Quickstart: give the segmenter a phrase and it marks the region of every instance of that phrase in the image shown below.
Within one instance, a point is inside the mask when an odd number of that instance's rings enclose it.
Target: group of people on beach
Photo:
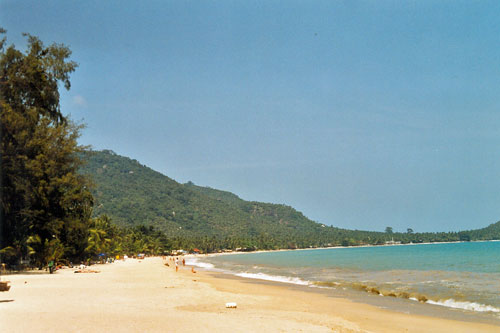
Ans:
[[[169,257],[169,261],[174,261],[176,272],[178,272],[180,264],[180,262],[182,262],[182,266],[185,266],[186,264],[185,258],[182,258],[182,261],[179,260],[179,257]],[[191,271],[192,273],[196,273],[196,272],[194,268],[195,267],[191,267]],[[171,266],[167,263],[165,263],[166,266]],[[163,258],[165,261],[165,256]]]

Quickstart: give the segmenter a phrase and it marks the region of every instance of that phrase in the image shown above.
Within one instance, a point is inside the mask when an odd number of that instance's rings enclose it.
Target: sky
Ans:
[[[500,1],[342,1],[204,0],[188,1],[46,1],[0,0],[0,26],[6,29],[8,41],[22,49],[26,45],[22,32],[32,33],[48,44],[55,42],[69,46],[79,67],[71,77],[72,90],[60,92],[62,112],[87,125],[79,142],[132,158],[176,180],[229,191],[244,199],[290,205],[317,222],[344,228],[382,231],[389,225],[396,231],[453,231],[483,227],[500,219]]]

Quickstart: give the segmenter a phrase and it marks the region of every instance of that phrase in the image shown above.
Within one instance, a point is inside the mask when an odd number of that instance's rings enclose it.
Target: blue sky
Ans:
[[[87,124],[80,141],[97,149],[109,149],[137,160],[181,182],[193,181],[197,184],[232,191],[244,199],[289,204],[316,221],[345,228],[379,230],[391,225],[395,230],[443,231],[479,228],[500,220],[500,3],[496,1],[168,1],[0,1],[0,25],[8,30],[8,40],[21,48],[25,43],[20,33],[29,31],[47,43],[56,42],[68,45],[80,66],[72,76],[72,90],[62,93],[62,111]]]

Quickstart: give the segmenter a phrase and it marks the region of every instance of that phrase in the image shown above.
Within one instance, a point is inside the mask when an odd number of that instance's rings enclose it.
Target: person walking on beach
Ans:
[[[178,268],[179,263],[178,259],[175,259],[175,265],[176,271],[177,273],[179,266]]]
[[[185,259],[183,257],[182,262],[183,266],[185,266]]]

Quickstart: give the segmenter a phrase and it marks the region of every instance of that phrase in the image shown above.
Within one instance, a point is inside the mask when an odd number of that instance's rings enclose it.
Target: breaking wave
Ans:
[[[293,284],[300,285],[310,285],[309,281],[306,281],[296,277],[278,276],[270,275],[262,273],[253,273],[243,272],[241,273],[237,273],[234,275],[241,277],[247,278],[264,280],[277,282]]]
[[[429,300],[425,303],[443,306],[451,308],[461,309],[466,310],[480,312],[493,312],[497,313],[500,312],[500,309],[490,305],[486,305],[478,303],[473,302],[461,301],[457,301],[453,299],[449,299],[445,300],[435,301]]]
[[[211,270],[215,268],[215,267],[213,264],[204,262],[199,262],[198,259],[194,258],[186,260],[186,264],[189,265],[207,269]]]

